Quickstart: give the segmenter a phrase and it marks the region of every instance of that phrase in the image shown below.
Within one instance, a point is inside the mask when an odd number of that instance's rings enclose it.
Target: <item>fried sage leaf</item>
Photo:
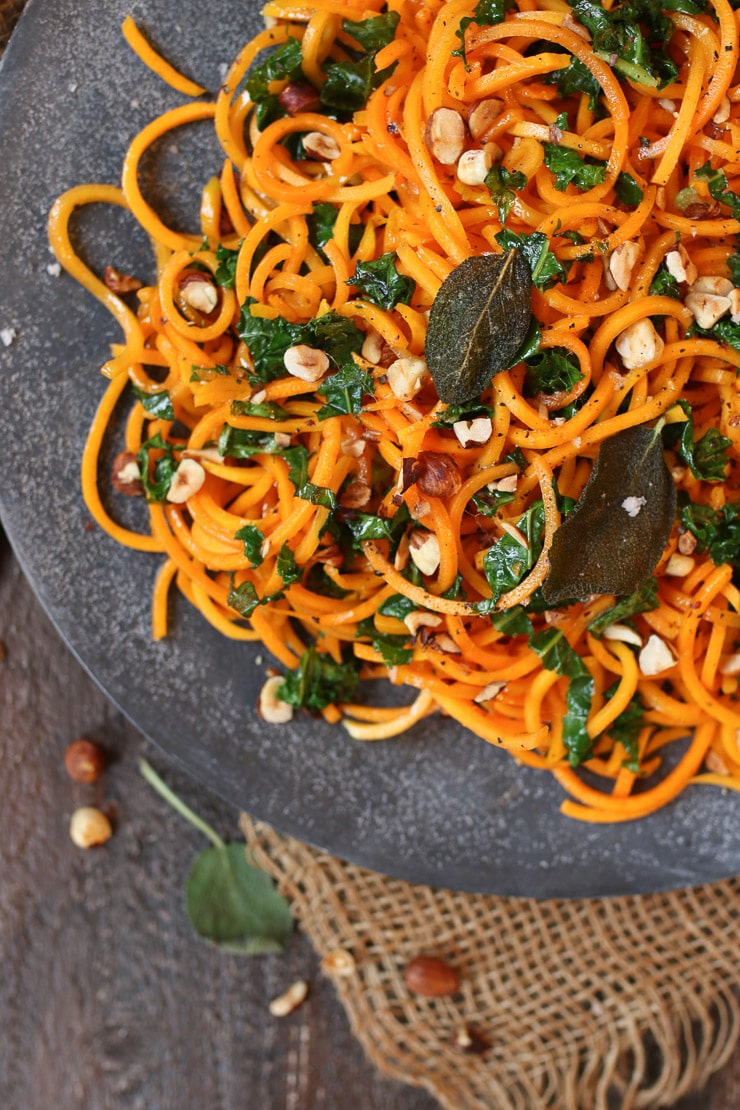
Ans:
[[[672,476],[664,460],[660,431],[658,427],[629,427],[604,441],[586,487],[572,512],[555,532],[550,554],[551,569],[542,587],[546,603],[553,605],[570,598],[581,598],[596,594],[629,595],[651,576],[668,540],[676,513],[676,492]]]
[[[519,251],[509,250],[500,255],[489,254],[466,259],[451,272],[438,291],[430,312],[425,351],[426,361],[440,399],[450,404],[464,404],[478,396],[496,374],[510,366],[527,334],[531,317],[531,276],[528,264]]]

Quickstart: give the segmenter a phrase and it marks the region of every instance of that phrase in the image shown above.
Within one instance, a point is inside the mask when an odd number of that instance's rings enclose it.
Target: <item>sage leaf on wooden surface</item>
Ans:
[[[222,844],[199,853],[193,861],[185,886],[186,908],[189,919],[197,934],[208,942],[231,952],[253,954],[282,951],[292,931],[293,923],[287,903],[277,892],[268,873],[249,864],[244,843]]]
[[[464,404],[479,396],[495,375],[511,365],[527,334],[531,318],[531,275],[529,267],[521,252],[510,250],[500,255],[489,254],[468,258],[455,268],[442,284],[431,307],[425,349],[425,358],[439,398],[449,404]]]
[[[142,775],[161,797],[211,841],[212,846],[199,853],[193,861],[185,886],[186,911],[193,928],[202,939],[226,952],[252,955],[282,951],[293,930],[293,920],[288,903],[278,892],[268,874],[248,861],[246,845],[242,843],[225,843],[215,830],[189,808],[161,778],[146,760],[141,759],[139,764]]]
[[[600,594],[630,595],[652,575],[669,537],[676,513],[676,494],[674,482],[663,455],[660,425],[650,428],[640,426],[625,429],[603,442],[590,477],[576,506],[556,531],[550,551],[550,572],[541,587],[548,605],[556,605],[564,600]]]

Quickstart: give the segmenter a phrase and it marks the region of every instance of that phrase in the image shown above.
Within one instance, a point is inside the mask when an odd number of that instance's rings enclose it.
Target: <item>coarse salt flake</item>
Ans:
[[[59,277],[61,274],[61,266],[59,262],[52,262],[46,265],[46,271],[50,276],[55,277]]]
[[[0,330],[0,342],[2,342],[3,346],[8,347],[14,342],[17,337],[17,333],[14,327],[5,327]]]
[[[622,507],[630,517],[634,517],[638,516],[642,508],[646,503],[646,499],[642,497],[631,496],[626,498],[622,502]]]

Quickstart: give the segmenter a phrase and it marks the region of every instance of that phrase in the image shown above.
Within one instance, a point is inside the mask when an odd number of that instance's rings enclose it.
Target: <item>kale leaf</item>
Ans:
[[[250,99],[256,106],[256,124],[261,130],[273,119],[280,115],[281,111],[277,97],[270,93],[269,85],[276,80],[295,80],[303,77],[301,68],[302,54],[300,41],[291,36],[269,53],[262,62],[252,65],[245,81],[245,87]]]
[[[587,162],[574,150],[548,142],[543,143],[545,164],[555,177],[554,187],[560,191],[564,191],[568,185],[572,184],[579,189],[589,189],[603,181],[606,173],[606,164],[602,162]]]
[[[516,198],[516,191],[523,189],[527,184],[528,179],[525,174],[520,171],[510,171],[501,165],[496,165],[489,171],[484,180],[484,184],[488,189],[492,199],[498,210],[500,222],[504,225]]]
[[[497,603],[501,596],[515,587],[525,577],[536,561],[542,548],[542,540],[544,529],[544,509],[541,501],[536,501],[517,522],[516,526],[526,542],[526,547],[514,536],[507,532],[494,544],[486,552],[483,563],[484,573],[491,589],[491,600],[493,604]]]
[[[733,218],[740,219],[740,196],[729,189],[727,176],[724,171],[712,169],[710,160],[695,170],[694,177],[707,181],[707,187],[712,198],[718,202],[726,205],[730,208]]]
[[[614,605],[605,610],[589,623],[588,629],[591,634],[598,639],[602,637],[605,629],[612,624],[621,622],[642,612],[651,611],[658,607],[658,592],[657,583],[654,577],[650,577],[632,593],[616,601]]]
[[[729,564],[740,573],[740,502],[729,502],[719,510],[685,500],[679,510],[679,517],[683,526],[697,538],[699,551],[707,551],[712,561],[717,565]]]
[[[163,439],[162,435],[158,433],[144,442],[137,453],[137,462],[147,501],[158,502],[164,501],[171,484],[179,460],[174,459],[174,451],[181,449],[174,447]],[[150,451],[160,452],[152,466]]]
[[[727,463],[726,449],[732,445],[731,439],[722,435],[716,427],[710,427],[697,441],[694,430],[693,412],[689,403],[683,399],[677,402],[683,411],[686,418],[685,422],[669,424],[663,428],[664,442],[671,446],[674,440],[679,456],[689,467],[694,477],[700,480],[711,482],[720,482],[724,480]]]
[[[527,396],[535,396],[541,393],[550,395],[569,392],[583,377],[577,357],[566,348],[554,347],[540,350],[536,355],[526,361],[526,374],[524,384],[524,391]]]
[[[530,267],[533,284],[543,290],[558,282],[567,281],[567,269],[551,250],[547,236],[541,232],[519,235],[504,227],[494,238],[504,250],[516,249],[521,251]]]
[[[247,524],[240,528],[235,534],[234,538],[242,541],[245,557],[249,559],[250,563],[255,568],[261,565],[263,561],[261,549],[265,539],[263,532],[255,526]]]
[[[585,93],[589,99],[589,109],[593,112],[599,111],[600,107],[599,99],[602,91],[600,84],[585,64],[575,56],[571,56],[569,64],[558,70],[542,76],[543,83],[557,85],[559,97],[565,97],[569,95]]]
[[[398,303],[409,304],[416,288],[416,283],[412,278],[398,273],[396,268],[397,256],[395,252],[387,251],[374,260],[357,262],[355,272],[345,284],[356,287],[361,297],[386,310],[394,308]]]
[[[166,421],[173,421],[175,417],[174,409],[169,394],[166,390],[150,393],[134,385],[133,390],[137,398],[148,414]]]
[[[581,658],[569,644],[561,628],[549,628],[533,634],[529,639],[529,645],[540,657],[543,667],[569,679],[566,697],[566,711],[563,721],[562,739],[568,755],[570,765],[576,767],[591,755],[593,744],[586,727],[594,692],[594,680]]]
[[[347,702],[353,695],[359,679],[359,675],[356,664],[352,661],[345,663],[336,663],[329,655],[321,654],[313,646],[305,651],[296,670],[288,672],[276,692],[279,699],[295,707],[301,707],[314,712],[320,711],[330,704]]]
[[[353,363],[347,363],[335,374],[328,376],[317,388],[316,392],[325,397],[326,403],[317,413],[319,420],[339,415],[352,414],[356,415],[361,412],[363,395],[374,395],[374,382],[371,374],[363,368]]]

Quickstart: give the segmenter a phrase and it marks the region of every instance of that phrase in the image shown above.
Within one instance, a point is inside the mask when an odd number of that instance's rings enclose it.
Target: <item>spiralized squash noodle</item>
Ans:
[[[389,739],[440,712],[529,767],[548,770],[567,793],[563,813],[594,823],[631,820],[665,806],[693,781],[740,789],[740,594],[733,582],[732,550],[740,567],[740,525],[722,548],[687,523],[686,504],[731,526],[738,495],[740,432],[740,99],[737,16],[726,0],[659,13],[666,26],[662,40],[636,16],[659,79],[642,60],[597,49],[598,30],[563,0],[526,0],[474,8],[470,0],[314,0],[303,7],[272,0],[264,9],[268,27],[240,49],[215,99],[167,63],[128,16],[122,31],[139,58],[189,100],[164,113],[133,138],[123,163],[122,188],[84,184],[60,197],[50,215],[50,241],[62,265],[108,307],[123,330],[102,370],[108,380],[82,461],[82,490],[92,516],[119,543],[162,555],[153,595],[153,636],[167,635],[168,596],[175,587],[226,637],[260,643],[287,672],[300,667],[312,642],[315,659],[412,690],[400,709],[328,696],[317,707],[358,741]],[[626,428],[657,427],[678,494],[679,513],[656,565],[654,603],[603,626],[596,619],[623,599],[602,593],[550,608],[541,603],[554,534],[585,488],[601,445]],[[444,281],[467,258],[509,249],[538,241],[551,278],[533,272],[532,311],[540,330],[536,345],[457,414],[440,401],[424,361],[428,314]],[[155,140],[202,120],[212,120],[225,159],[204,176],[200,224],[185,234],[167,226],[139,188],[140,162]],[[125,207],[152,238],[158,276],[131,301],[91,272],[74,252],[68,228],[77,208],[98,201]],[[147,479],[150,530],[135,534],[106,513],[96,481],[105,428],[131,396],[123,448]],[[383,256],[410,293],[387,301],[353,278]],[[494,596],[489,552],[503,542],[522,556],[506,589]],[[340,366],[319,325],[330,320],[350,329],[356,345]],[[713,443],[721,454],[712,476],[679,447],[690,415],[695,453]],[[348,72],[365,82],[365,99],[342,103],[329,86]],[[261,343],[283,325],[294,339],[269,368]],[[555,386],[532,373],[555,354],[569,374]],[[449,158],[435,136],[446,114],[462,144]],[[266,51],[298,50],[298,67],[265,69]],[[559,665],[541,646],[547,636],[565,652]],[[540,504],[540,533],[527,535],[525,523]],[[345,372],[344,405],[328,379]],[[361,28],[375,19],[380,37],[370,45]],[[632,9],[604,2],[603,20]],[[172,471],[158,493],[152,493],[157,472]]]

